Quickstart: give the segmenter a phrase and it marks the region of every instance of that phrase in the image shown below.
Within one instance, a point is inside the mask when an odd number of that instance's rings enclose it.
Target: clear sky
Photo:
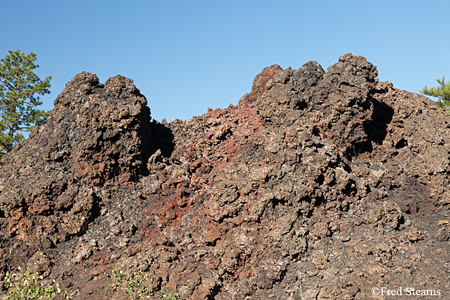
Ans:
[[[250,91],[253,79],[266,65],[278,64],[284,68],[298,68],[308,61],[315,60],[325,69],[338,61],[338,57],[348,52],[365,57],[378,67],[380,81],[391,81],[396,88],[417,92],[425,84],[434,86],[438,77],[446,74],[450,80],[450,0],[387,0],[373,1],[319,0],[315,1],[233,0],[136,1],[58,0],[27,1],[23,0],[0,0],[1,19],[0,57],[5,57],[10,49],[37,53],[38,72],[42,79],[49,75],[53,76],[51,94],[42,98],[45,110],[53,108],[53,101],[71,78],[79,72],[86,71],[97,74],[102,82],[118,74],[131,78],[148,100],[153,118],[157,120],[177,118],[185,120],[206,112],[208,108],[225,108],[231,103],[236,105],[241,96]]]

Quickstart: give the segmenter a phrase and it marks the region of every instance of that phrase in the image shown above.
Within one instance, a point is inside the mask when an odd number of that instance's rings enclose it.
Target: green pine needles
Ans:
[[[49,112],[37,109],[37,106],[42,105],[38,95],[49,94],[51,76],[42,81],[33,70],[39,67],[36,63],[36,54],[32,52],[28,54],[23,53],[19,50],[13,51],[10,50],[8,55],[0,61],[0,158],[3,153],[10,152],[14,146],[24,140],[23,132],[30,132],[34,126],[43,124],[48,116]]]
[[[440,86],[439,87],[435,87],[429,88],[425,85],[419,92],[423,94],[431,96],[436,97],[439,99],[437,105],[439,109],[447,110],[445,111],[449,114],[450,106],[450,81],[446,83],[445,84],[444,77],[443,75],[441,78],[437,79],[437,83],[438,82]]]

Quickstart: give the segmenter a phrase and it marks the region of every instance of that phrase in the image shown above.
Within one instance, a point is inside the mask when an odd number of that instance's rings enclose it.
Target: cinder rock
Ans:
[[[99,215],[99,205],[103,198],[96,187],[116,183],[122,183],[137,180],[138,176],[146,173],[146,161],[149,155],[149,142],[150,114],[145,97],[141,95],[130,79],[120,76],[109,79],[105,85],[99,83],[98,79],[95,75],[84,72],[74,77],[55,101],[55,106],[45,125],[35,128],[31,134],[29,139],[4,156],[0,165],[0,187],[1,233],[13,251],[8,259],[10,265],[21,264],[30,250],[45,246],[49,239],[54,245],[68,240],[71,236],[84,234],[90,222]]]
[[[37,252],[33,254],[30,258],[28,262],[28,271],[32,273],[37,273],[42,275],[46,277],[47,276],[51,273],[51,268],[52,262],[46,254],[42,251],[37,251]]]
[[[129,79],[117,75],[102,85],[94,74],[78,74],[55,101],[55,109],[45,125],[35,129],[30,138],[0,161],[0,260],[4,270],[27,265],[54,278],[65,273],[63,285],[80,299],[112,299],[102,288],[110,283],[99,270],[121,269],[130,273],[137,271],[151,272],[166,293],[176,291],[186,299],[370,299],[372,287],[423,286],[444,292],[450,290],[448,278],[448,229],[442,220],[448,220],[450,196],[449,117],[434,108],[434,103],[423,96],[395,89],[390,82],[378,82],[376,68],[364,58],[347,54],[325,72],[317,62],[308,62],[297,70],[271,65],[256,77],[251,92],[240,99],[239,105],[213,110],[187,121],[151,122],[145,99]]]

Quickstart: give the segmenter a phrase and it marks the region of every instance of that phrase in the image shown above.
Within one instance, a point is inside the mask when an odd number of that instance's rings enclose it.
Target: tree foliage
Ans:
[[[444,77],[443,75],[441,78],[437,79],[437,83],[438,82],[440,86],[439,87],[435,87],[429,88],[425,85],[420,91],[420,93],[438,98],[438,108],[447,110],[450,109],[450,81],[446,83],[445,84]]]
[[[36,54],[32,52],[28,54],[23,53],[19,50],[13,51],[10,50],[6,57],[1,59],[0,66],[0,157],[3,153],[11,151],[14,146],[24,140],[23,132],[30,132],[34,126],[43,124],[48,116],[49,112],[37,109],[41,103],[39,95],[49,94],[51,76],[42,81],[33,70],[39,67],[36,63]]]

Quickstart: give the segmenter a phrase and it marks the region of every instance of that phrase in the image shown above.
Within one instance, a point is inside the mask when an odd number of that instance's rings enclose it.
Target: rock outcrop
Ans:
[[[130,272],[138,270],[152,272],[161,279],[163,290],[176,291],[185,299],[370,299],[382,287],[406,293],[414,289],[415,295],[448,298],[450,202],[450,119],[423,96],[395,89],[389,82],[378,82],[376,68],[364,58],[346,54],[325,72],[317,62],[309,62],[297,70],[271,65],[255,78],[251,92],[241,98],[238,105],[214,110],[185,122],[151,123],[146,101],[129,79],[117,75],[102,85],[93,74],[78,74],[55,101],[55,108],[46,124],[35,130],[27,141],[2,159],[0,166],[0,190],[1,261],[4,271],[21,266],[61,281],[76,299],[108,299],[112,294],[100,287],[110,284],[103,272],[117,268]]]
[[[99,213],[99,205],[103,201],[101,191],[98,187],[129,182],[138,180],[138,176],[145,173],[150,145],[149,141],[150,115],[146,100],[129,79],[119,76],[109,79],[105,85],[100,84],[97,76],[87,73],[81,73],[73,78],[55,101],[55,107],[45,125],[35,129],[27,140],[2,159],[0,170],[0,210],[2,229],[2,247],[5,253],[9,252],[4,262],[10,267],[24,261],[41,248],[50,249],[74,236],[81,235],[87,230],[89,224]]]

